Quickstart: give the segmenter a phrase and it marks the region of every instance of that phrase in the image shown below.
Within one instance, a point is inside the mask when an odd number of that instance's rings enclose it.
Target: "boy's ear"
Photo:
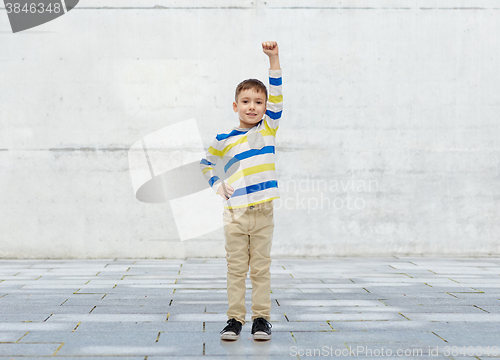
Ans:
[[[237,112],[238,111],[237,104],[236,102],[233,102],[233,108],[234,112]]]

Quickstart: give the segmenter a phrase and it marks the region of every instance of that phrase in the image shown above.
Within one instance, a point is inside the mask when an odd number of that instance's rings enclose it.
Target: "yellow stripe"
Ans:
[[[265,126],[265,132],[270,135],[275,136],[276,136],[276,133],[278,129],[279,128],[273,129],[268,125],[267,121],[264,122]]]
[[[211,146],[208,148],[208,152],[211,154],[222,158],[222,152],[216,149]]]
[[[233,206],[224,206],[224,208],[229,209],[241,208],[246,207],[257,205],[257,204],[265,202],[276,199],[280,198],[278,195],[277,197],[273,197],[269,199],[259,201],[251,203],[247,205]]]
[[[278,104],[279,103],[283,102],[283,95],[276,96],[270,95],[269,96],[269,102]]]
[[[235,142],[225,147],[221,152],[221,157],[225,156],[232,148],[242,143],[247,142],[247,138],[246,135],[244,136]]]
[[[273,163],[268,163],[266,164],[258,165],[251,167],[247,168],[237,172],[228,178],[227,183],[230,184],[234,183],[236,181],[244,176],[246,176],[262,172],[267,171],[275,170],[275,164]]]
[[[220,150],[221,155],[218,156],[222,157],[225,156],[232,148],[236,146],[244,143],[249,141],[248,140],[247,135],[243,135],[240,139],[233,143],[227,146],[221,151]],[[266,124],[266,129],[260,130],[259,132],[263,135],[261,136],[271,135],[275,136],[274,135],[276,131],[275,130],[270,128],[264,120],[265,126]]]
[[[203,175],[207,173],[208,171],[213,170],[213,167],[207,167],[202,170]]]

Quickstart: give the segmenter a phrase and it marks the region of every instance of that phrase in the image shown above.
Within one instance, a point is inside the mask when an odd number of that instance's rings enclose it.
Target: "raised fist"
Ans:
[[[262,43],[263,52],[267,55],[270,56],[274,56],[278,55],[278,45],[276,41],[266,41]]]

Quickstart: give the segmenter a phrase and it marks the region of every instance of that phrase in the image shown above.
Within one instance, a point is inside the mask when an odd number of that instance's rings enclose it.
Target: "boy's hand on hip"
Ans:
[[[270,57],[273,56],[277,56],[278,54],[278,46],[276,41],[266,41],[262,43],[263,52]]]
[[[219,186],[217,193],[223,197],[226,200],[230,198],[234,192],[234,190],[231,186],[224,182]]]

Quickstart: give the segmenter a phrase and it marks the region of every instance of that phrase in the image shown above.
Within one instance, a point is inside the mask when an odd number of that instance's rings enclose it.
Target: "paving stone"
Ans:
[[[125,306],[96,305],[95,309],[92,310],[92,314],[165,314],[165,317],[168,312],[177,312],[175,311],[185,312],[187,308],[176,308],[179,310],[174,310],[174,307],[169,307],[167,303],[166,305],[162,306],[139,305],[131,306],[133,305]],[[199,306],[195,308],[191,308],[191,312],[192,311],[198,310],[199,312],[203,312],[203,306]]]
[[[177,299],[173,302],[175,302],[175,304],[179,304],[184,305],[184,304],[193,305],[201,304],[210,305],[226,305],[227,307],[227,299],[215,300],[194,300],[196,299],[190,300],[181,300]],[[250,296],[251,296],[251,292],[250,295],[247,291],[247,299],[249,295]]]
[[[145,331],[128,331],[119,333],[119,335],[109,331],[82,331],[79,329],[75,331],[53,331],[49,332],[45,331],[31,331],[18,342],[21,343],[35,343],[44,342],[42,343],[55,342],[62,343],[73,346],[76,345],[104,345],[108,344],[121,345],[126,345],[130,344],[141,345],[153,344],[158,336],[158,332],[153,330]]]
[[[64,314],[88,314],[92,310],[92,306],[76,306],[44,305],[35,304],[31,306],[28,304],[24,306],[8,307],[0,307],[0,319],[3,315],[34,314],[49,314],[53,313]],[[26,316],[17,317],[23,320]]]
[[[81,321],[98,322],[142,322],[146,321],[155,322],[162,322],[166,320],[166,314],[92,314],[55,314],[48,319],[47,322],[77,322]]]
[[[146,294],[139,292],[140,293],[130,292],[126,293],[109,293],[101,299],[105,302],[110,301],[120,301],[124,300],[135,301],[161,301],[159,300],[169,301],[173,298],[174,294],[169,293],[151,294]]]
[[[429,331],[421,331],[415,330],[411,332],[403,332],[396,330],[379,330],[374,329],[367,331],[360,331],[354,330],[336,331],[332,334],[332,338],[338,338],[347,343],[362,343],[366,344],[377,343],[400,343],[409,342],[424,343],[428,345],[444,345],[445,341]],[[298,340],[300,343],[300,336]]]
[[[344,307],[340,306],[309,307],[302,307],[280,306],[277,310],[282,313],[286,314],[290,318],[297,314],[309,313],[318,315],[319,314],[361,314],[366,313],[371,314],[379,312],[382,313],[397,313],[404,308],[384,306],[382,303],[380,306],[374,307],[362,307],[348,306]]]
[[[465,331],[457,331],[453,329],[442,329],[444,330],[435,331],[436,335],[445,340],[449,346],[467,347],[472,346],[474,347],[479,346],[492,346],[499,346],[499,356],[500,354],[500,348],[498,332],[496,331],[494,332],[477,329],[473,332]]]
[[[336,331],[325,321],[309,321],[305,322],[279,321],[275,321],[271,318],[272,328],[272,332],[305,332],[331,332]],[[249,324],[249,329],[251,332],[251,323],[247,323]]]
[[[38,331],[48,331],[69,330],[69,331],[73,330],[76,324],[70,323],[59,323],[37,322],[8,322],[0,321],[0,331],[4,332],[7,331]]]
[[[36,296],[30,295],[12,294],[8,294],[0,299],[0,307],[7,307],[12,308],[17,305],[24,306],[44,306],[59,305],[66,300],[69,296],[61,295],[45,295],[41,294]]]
[[[109,299],[103,298],[105,299],[95,301],[90,304],[104,306],[139,306],[166,307],[173,306],[174,302],[173,299],[167,298],[160,298],[154,299],[150,298],[142,299]]]
[[[287,318],[291,321],[359,321],[373,321],[390,320],[394,320],[398,321],[402,316],[397,313],[364,312],[362,313],[349,313],[343,312],[333,313],[303,313],[287,314]]]
[[[26,332],[22,331],[0,331],[0,342],[15,342],[21,338],[22,336],[26,334]]]
[[[13,343],[0,343],[0,356],[16,356],[39,355],[45,355],[49,356],[54,354],[61,345],[61,343],[39,344]]]
[[[475,292],[455,292],[451,293],[450,291],[450,294],[458,298],[463,299],[470,299],[471,301],[475,301],[481,299],[500,299],[500,294],[495,294],[488,291],[487,291],[483,293]]]
[[[385,306],[384,304],[377,300],[331,300],[285,300],[280,302],[280,306],[290,306],[301,307],[308,306],[306,307],[333,306]]]
[[[485,322],[496,322],[500,321],[500,314],[489,314],[484,312],[470,313],[451,313],[447,314],[443,313],[426,313],[404,312],[403,315],[411,320],[442,321],[446,321],[450,322],[459,321],[477,321],[479,320]]]
[[[64,347],[59,351],[58,355],[73,355],[77,354],[92,355],[140,355],[147,356],[148,353],[161,354],[172,354],[171,350],[162,347],[156,341],[159,332],[153,331],[125,332],[119,333],[119,336],[109,331],[99,332],[91,331],[79,332],[78,330],[69,335],[58,334],[64,341]],[[47,337],[42,334],[40,339]]]
[[[97,285],[126,285],[124,286],[137,285],[146,286],[150,285],[151,287],[154,285],[171,285],[175,284],[175,279],[116,279],[101,279],[95,278],[97,279],[90,279],[88,282],[89,287]]]
[[[477,301],[472,301],[465,299],[458,299],[450,296],[444,299],[443,298],[433,299],[430,298],[426,299],[417,299],[405,297],[404,299],[386,299],[381,302],[390,306],[403,306],[426,305],[445,306],[451,307],[458,306],[474,305],[482,307],[487,306],[500,306],[500,300],[496,298],[483,298],[485,299],[478,298]]]
[[[340,348],[344,348],[344,343],[346,339],[342,334],[335,332],[302,332],[292,331],[292,334],[290,334],[294,341],[290,346],[305,347],[320,348],[324,346]]]
[[[441,322],[438,321],[432,322],[421,320],[414,320],[408,321],[402,318],[400,321],[343,321],[345,322],[337,321],[338,322],[328,321],[335,331],[343,331],[356,330],[360,331],[381,330],[397,330],[405,332],[418,330],[427,331],[440,331],[440,330],[453,328],[462,331],[472,331],[487,329],[494,332],[497,331],[498,327],[494,322],[488,323],[465,321],[458,321],[450,323],[445,321]]]
[[[409,313],[450,313],[471,314],[483,312],[485,311],[471,305],[441,306],[423,305],[416,305],[410,306],[406,305],[404,306],[391,306],[387,307],[388,311],[395,311],[400,312],[404,314]]]
[[[202,353],[202,346],[197,346],[195,351],[195,346],[191,345],[189,346],[185,343],[177,344],[169,346],[161,346],[157,344],[143,346],[130,344],[126,345],[120,344],[115,345],[107,343],[108,344],[74,344],[70,343],[64,345],[58,353],[58,355],[92,355],[100,358],[103,356],[124,356],[133,357],[140,356],[143,358],[149,354],[154,355],[177,355],[181,353],[189,355],[193,353],[199,354]]]
[[[19,280],[15,279],[17,280],[4,280],[1,282],[0,283],[0,291],[5,291],[5,289],[12,288],[18,288],[25,285],[29,281],[27,280]]]
[[[59,295],[67,296],[73,294],[79,288],[59,288],[55,289],[49,288],[26,288],[22,287],[20,288],[12,288],[7,291],[9,294],[20,295],[29,295],[33,296],[37,295],[48,295],[52,293],[56,293]]]
[[[500,306],[498,305],[476,305],[475,303],[475,307],[476,306],[483,310],[488,312],[489,313],[496,314],[500,314]]]
[[[13,313],[0,314],[0,324],[6,322],[42,322],[48,318],[51,314],[47,309],[46,312],[42,313],[31,313],[25,314],[21,313],[17,314]]]
[[[78,297],[68,298],[64,300],[59,305],[63,307],[68,306],[90,306],[92,307],[99,304],[103,304],[102,297],[106,294],[98,294],[100,295],[95,298],[85,298],[79,299]],[[111,302],[110,305],[114,305]]]
[[[18,273],[10,275],[2,274],[0,278],[0,281],[26,281],[34,281],[40,277],[37,274],[33,275],[17,275],[20,273]],[[8,284],[7,282],[4,284]]]
[[[177,330],[184,331],[203,331],[203,323],[195,322],[190,323],[174,322],[166,322],[164,321],[158,322],[91,322],[84,321],[79,323],[78,327],[76,325],[72,326],[76,328],[75,332],[99,332],[108,331],[113,333],[145,331],[152,331],[159,332],[168,330],[173,331]]]

